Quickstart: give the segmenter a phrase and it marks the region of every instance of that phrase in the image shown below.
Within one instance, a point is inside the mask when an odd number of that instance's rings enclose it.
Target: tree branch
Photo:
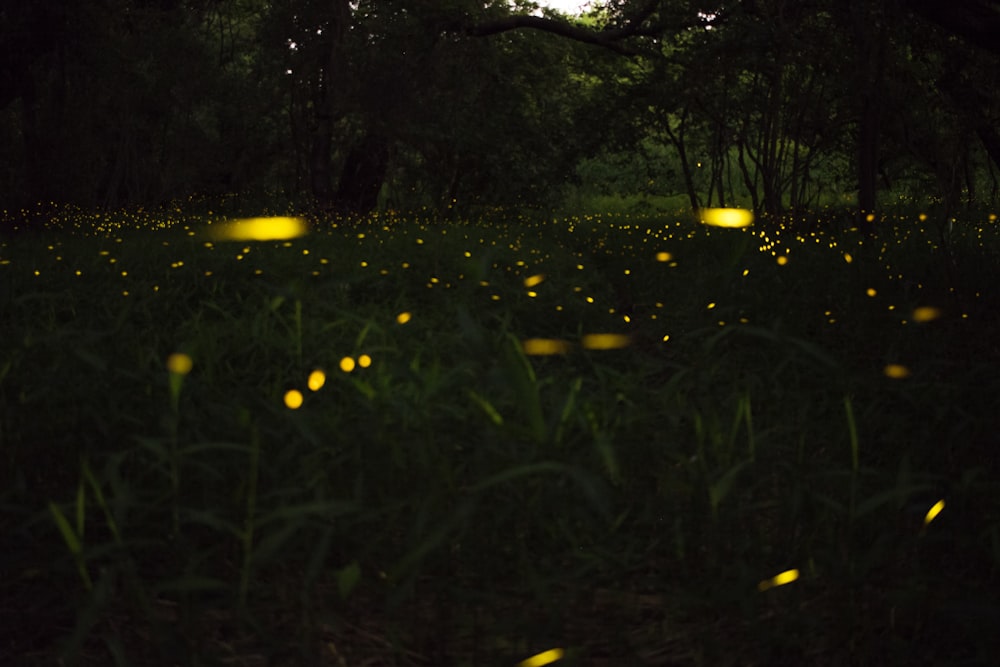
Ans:
[[[469,35],[481,37],[524,28],[534,29],[554,34],[581,42],[601,46],[625,55],[636,55],[637,51],[617,41],[615,36],[610,36],[601,31],[595,31],[572,24],[564,21],[528,15],[514,15],[468,27],[466,31]]]
[[[1000,3],[995,0],[955,0],[945,3],[934,0],[909,0],[905,3],[912,11],[946,30],[967,40],[976,46],[1000,54]]]
[[[622,27],[594,30],[561,20],[530,15],[512,15],[467,27],[465,31],[472,36],[487,36],[524,28],[539,30],[581,42],[600,46],[624,55],[645,55],[642,51],[622,42],[629,37],[657,35],[663,30],[658,26],[643,26],[644,22],[656,11],[660,4],[660,0],[648,0],[640,9],[626,19]]]

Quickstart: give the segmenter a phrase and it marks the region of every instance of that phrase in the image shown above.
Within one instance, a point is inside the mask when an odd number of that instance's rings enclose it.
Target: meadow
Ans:
[[[1000,470],[995,455],[1000,429],[1000,225],[986,213],[944,226],[910,212],[887,217],[874,238],[818,219],[724,230],[683,215],[647,218],[624,215],[452,222],[381,214],[356,224],[324,224],[289,240],[229,240],[213,232],[212,215],[67,215],[60,228],[0,240],[0,498],[3,521],[0,663],[26,665],[498,665],[987,665],[999,654]]]

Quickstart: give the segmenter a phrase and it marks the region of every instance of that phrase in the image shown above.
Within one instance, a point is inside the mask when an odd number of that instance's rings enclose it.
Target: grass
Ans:
[[[997,225],[985,217],[955,225],[947,237],[915,217],[890,219],[876,240],[848,230],[713,229],[682,219],[594,216],[550,222],[438,223],[389,215],[283,242],[210,242],[204,218],[133,213],[99,220],[71,215],[62,230],[15,238],[0,244],[0,438],[3,530],[0,663],[94,665],[513,665],[557,647],[566,665],[987,664],[995,654],[1000,528],[995,440],[999,425]]]

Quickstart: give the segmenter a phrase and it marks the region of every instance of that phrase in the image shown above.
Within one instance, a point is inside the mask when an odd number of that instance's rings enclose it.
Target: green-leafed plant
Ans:
[[[5,536],[1,606],[8,632],[0,662],[90,664],[516,665],[545,650],[560,649],[564,664],[983,664],[997,647],[990,630],[1000,612],[993,597],[1000,557],[1000,515],[992,450],[997,424],[995,224],[984,218],[951,228],[946,249],[938,229],[912,216],[890,221],[878,238],[816,224],[731,230],[699,226],[692,217],[585,216],[546,223],[521,219],[449,223],[381,215],[353,224],[314,225],[312,234],[287,241],[220,241],[197,217],[137,218],[64,219],[63,230],[0,244],[0,442]]]

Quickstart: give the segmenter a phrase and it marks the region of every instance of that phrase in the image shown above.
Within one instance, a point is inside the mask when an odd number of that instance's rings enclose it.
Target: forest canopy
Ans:
[[[0,159],[1,208],[12,211],[47,202],[93,208],[160,205],[194,195],[268,193],[326,212],[361,214],[377,209],[428,210],[445,215],[468,215],[490,210],[582,206],[610,195],[650,207],[742,206],[774,216],[834,205],[871,212],[902,197],[923,196],[947,214],[977,199],[996,200],[1000,115],[1000,1],[964,0],[947,5],[921,0],[880,0],[864,3],[769,0],[607,0],[580,17],[569,17],[524,0],[294,0],[277,4],[258,0],[42,0],[0,8],[0,141],[7,148]]]

